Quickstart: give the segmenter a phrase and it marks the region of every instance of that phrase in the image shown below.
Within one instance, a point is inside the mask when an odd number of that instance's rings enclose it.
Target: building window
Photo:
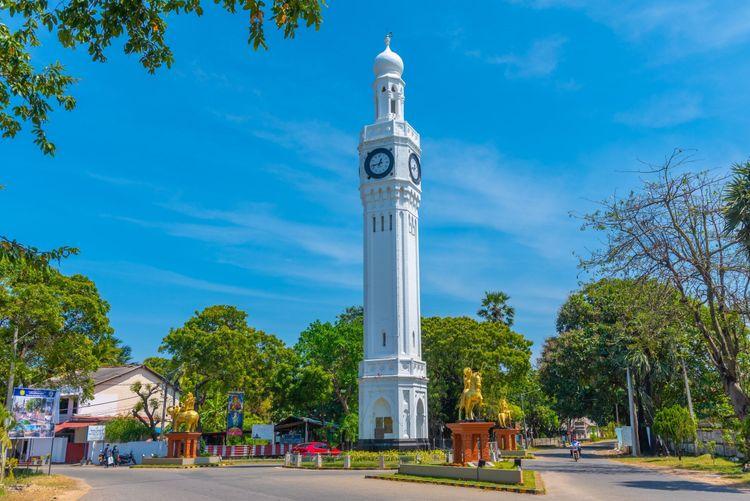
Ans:
[[[415,332],[413,330],[412,333],[412,338],[413,346],[416,346],[415,336]]]
[[[386,334],[384,331],[382,334],[382,346],[386,347]]]
[[[392,114],[396,114],[396,100],[394,99],[393,98],[390,102],[390,110]]]
[[[381,92],[385,92],[386,91],[386,87],[384,86],[383,85]]]
[[[393,216],[391,213],[389,216],[389,231],[392,231],[393,227]]]
[[[381,429],[385,433],[393,433],[393,421],[391,417],[376,417],[376,421],[375,425],[376,429]]]
[[[69,399],[70,398],[60,398],[59,403],[59,414],[68,414]]]
[[[384,231],[384,217],[385,216],[381,215],[381,232]]]
[[[376,232],[376,219],[373,215],[372,222],[372,226],[373,232]]]
[[[73,407],[72,410],[72,414],[77,414],[79,409],[78,404],[79,403],[77,398],[73,397],[75,398],[72,398]]]

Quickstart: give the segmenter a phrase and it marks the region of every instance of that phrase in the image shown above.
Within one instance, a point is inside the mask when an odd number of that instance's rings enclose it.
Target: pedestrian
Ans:
[[[110,467],[109,466],[110,450],[110,445],[108,444],[107,443],[103,451],[103,460],[106,468]]]
[[[115,466],[117,466],[119,462],[119,449],[117,445],[114,445],[112,450],[113,464]]]

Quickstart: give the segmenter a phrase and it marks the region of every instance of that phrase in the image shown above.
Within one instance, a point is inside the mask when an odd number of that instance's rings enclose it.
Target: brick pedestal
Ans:
[[[494,431],[495,440],[499,449],[502,450],[517,450],[516,437],[519,432],[519,429],[511,429],[501,428]]]
[[[453,439],[453,459],[455,463],[464,464],[477,461],[480,459],[490,460],[489,445],[489,431],[495,423],[490,422],[459,422],[457,423],[450,423],[446,426],[451,430]]]
[[[195,458],[198,454],[198,446],[201,435],[200,432],[172,432],[167,434],[167,458]]]

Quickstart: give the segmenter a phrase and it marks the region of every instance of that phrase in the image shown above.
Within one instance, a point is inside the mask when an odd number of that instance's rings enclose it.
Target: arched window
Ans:
[[[386,87],[384,86],[383,85],[381,92],[385,92],[386,91]]]
[[[392,92],[396,92],[397,90],[396,86],[394,85],[392,85],[391,90]]]

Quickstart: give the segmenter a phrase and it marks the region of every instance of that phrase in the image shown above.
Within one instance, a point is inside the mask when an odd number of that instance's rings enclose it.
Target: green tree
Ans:
[[[697,428],[696,423],[686,408],[678,405],[674,405],[669,407],[665,407],[658,410],[654,418],[653,427],[656,434],[671,442],[680,460],[682,459],[683,451],[683,443],[688,442],[695,442],[697,435]]]
[[[69,93],[69,88],[76,80],[65,73],[65,67],[58,61],[51,62],[40,69],[33,59],[37,47],[45,40],[52,40],[44,34],[50,32],[63,48],[85,47],[93,61],[106,62],[106,49],[114,42],[121,42],[125,53],[136,55],[144,68],[151,74],[164,65],[170,68],[174,59],[172,51],[167,42],[167,18],[180,14],[203,15],[203,3],[199,0],[167,0],[159,2],[124,4],[115,0],[87,0],[50,3],[43,0],[5,0],[0,7],[10,20],[7,24],[0,21],[0,132],[4,138],[13,138],[21,129],[23,123],[28,123],[35,138],[35,142],[45,154],[54,154],[55,146],[47,137],[45,126],[54,103],[69,111],[75,107],[76,101]],[[228,12],[245,11],[249,21],[249,42],[255,49],[267,47],[264,29],[268,21],[282,31],[285,38],[293,38],[300,24],[318,29],[322,21],[323,0],[275,0],[269,3],[253,0],[224,0],[218,3]]]
[[[159,385],[149,383],[145,384],[137,380],[130,386],[130,390],[137,395],[139,399],[134,406],[131,412],[134,418],[141,422],[147,428],[152,439],[154,440],[158,439],[159,434],[156,429],[161,420],[158,411],[161,406],[161,402],[157,397],[161,391]]]
[[[750,256],[736,231],[727,234],[725,230],[724,179],[708,173],[684,172],[684,164],[691,159],[678,149],[661,164],[652,167],[649,179],[644,180],[640,189],[634,190],[624,197],[614,196],[601,202],[601,209],[584,217],[584,227],[603,232],[607,243],[581,262],[582,267],[609,277],[624,277],[655,280],[670,285],[690,313],[690,325],[703,337],[704,345],[737,418],[743,420],[750,415],[750,361],[746,355],[750,349],[750,335],[747,306],[750,302],[749,274]]]
[[[482,301],[482,305],[476,314],[489,322],[495,322],[504,324],[509,327],[513,326],[515,311],[508,303],[510,296],[501,291],[487,291]]]
[[[750,252],[750,161],[746,161],[745,163],[733,165],[733,178],[725,188],[724,199],[725,206],[724,211],[724,216],[726,225],[725,229],[725,233],[729,235],[736,232],[738,238],[748,252]]]
[[[98,358],[101,352],[106,351],[103,346],[119,346],[108,320],[109,304],[100,297],[94,282],[81,275],[66,276],[54,269],[42,269],[19,262],[11,263],[0,264],[0,340],[0,362],[8,375],[5,387],[8,396],[17,384],[33,385],[52,379],[56,384],[82,387],[85,395],[91,390],[89,376],[103,361]]]
[[[245,392],[245,411],[269,419],[273,405],[275,386],[282,361],[289,356],[289,349],[276,337],[250,327],[247,322],[247,314],[233,306],[216,305],[195,313],[182,327],[171,330],[163,340],[158,351],[172,355],[171,366],[181,368],[181,388],[184,393],[192,391],[196,398],[196,404],[199,409],[209,398],[225,398],[228,391],[237,390]]]
[[[148,427],[138,420],[133,417],[117,417],[107,422],[105,429],[105,440],[108,442],[124,442],[139,441],[150,435]]]
[[[329,385],[338,408],[331,409],[328,418],[337,420],[351,413],[356,407],[358,400],[358,365],[363,356],[363,324],[362,317],[357,308],[348,308],[334,323],[315,321],[301,333],[295,349],[301,364],[301,381],[307,389],[314,384],[318,387],[317,393],[322,396]]]
[[[423,356],[427,366],[429,380],[428,395],[430,406],[430,432],[432,436],[439,436],[445,424],[456,420],[458,400],[463,389],[462,370],[466,367],[481,371],[483,383],[482,391],[486,400],[490,402],[507,393],[509,388],[523,380],[530,368],[531,342],[502,323],[490,322],[480,322],[468,317],[428,317],[422,319]]]

